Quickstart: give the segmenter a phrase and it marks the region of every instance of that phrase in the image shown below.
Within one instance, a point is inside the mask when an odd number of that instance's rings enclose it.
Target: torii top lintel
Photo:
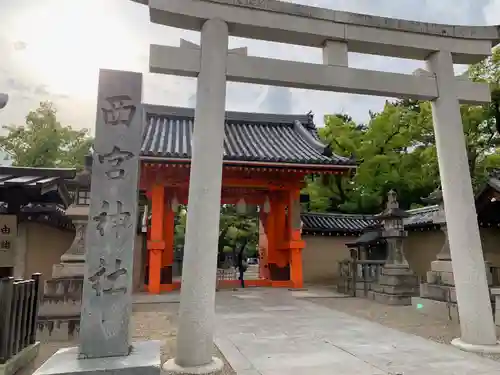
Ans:
[[[473,64],[490,55],[492,46],[500,42],[500,26],[469,26],[436,24],[358,14],[272,0],[133,0],[140,3],[149,5],[151,22],[191,30],[200,30],[205,20],[212,18],[223,18],[230,26],[230,34],[234,36],[316,47],[322,47],[327,40],[346,41],[350,52],[374,54],[420,60],[426,60],[431,53],[441,50],[452,52],[455,64]]]

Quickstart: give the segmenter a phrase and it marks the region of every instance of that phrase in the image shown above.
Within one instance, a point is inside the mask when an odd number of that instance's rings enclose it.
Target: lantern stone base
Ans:
[[[377,302],[389,305],[411,305],[411,299],[418,291],[418,278],[413,273],[409,267],[385,267],[382,270],[381,274],[377,283],[372,285],[370,293],[369,291],[367,297]]]
[[[81,308],[81,301],[83,285],[83,276],[64,277],[48,280],[45,284],[45,288],[43,297],[39,312],[39,318],[37,328],[37,339],[43,342],[51,341],[70,340],[78,335],[79,323]]]
[[[71,205],[66,211],[66,215],[71,218],[75,227],[75,237],[70,247],[60,258],[61,263],[53,265],[52,278],[46,281],[43,299],[40,306],[37,338],[42,342],[72,339],[78,335],[85,263],[85,233],[88,220],[89,206]]]

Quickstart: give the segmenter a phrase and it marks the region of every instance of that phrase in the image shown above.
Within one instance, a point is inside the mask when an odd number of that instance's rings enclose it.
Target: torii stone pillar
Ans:
[[[228,52],[228,25],[220,19],[210,19],[205,22],[201,31],[201,54],[200,71],[197,81],[197,94],[189,190],[185,248],[183,263],[181,296],[177,340],[177,357],[164,363],[164,370],[171,374],[214,374],[222,369],[223,364],[220,359],[212,357],[215,313],[215,295],[222,173],[225,110],[226,88],[226,63]]]
[[[461,327],[461,337],[453,340],[452,344],[467,351],[486,352],[500,352],[500,346],[498,346],[493,318],[476,213],[468,162],[465,145],[465,140],[458,98],[456,81],[454,74],[452,54],[446,51],[432,53],[428,61],[428,68],[436,77],[439,97],[432,102],[432,109],[437,151],[452,262]]]

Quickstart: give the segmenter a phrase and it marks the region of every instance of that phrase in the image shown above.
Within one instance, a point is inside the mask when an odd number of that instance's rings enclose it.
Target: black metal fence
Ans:
[[[27,280],[17,279],[10,277],[0,279],[0,365],[4,363],[28,346],[34,344],[36,339],[37,319],[41,293],[41,274],[32,274],[32,278]]]

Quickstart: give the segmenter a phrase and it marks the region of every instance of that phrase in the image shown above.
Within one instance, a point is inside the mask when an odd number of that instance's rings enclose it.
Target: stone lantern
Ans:
[[[418,293],[418,279],[411,270],[404,254],[403,247],[403,241],[407,234],[404,228],[404,218],[409,216],[406,211],[400,209],[396,194],[392,189],[388,195],[386,209],[381,213],[375,216],[383,225],[383,230],[382,235],[387,244],[387,259],[376,283],[372,284],[368,297],[378,302],[390,305],[411,305],[411,298]]]
[[[92,167],[92,155],[85,156],[85,168],[67,185],[74,190],[74,203],[70,205],[66,211],[66,216],[71,219],[75,228],[75,237],[72,243],[66,252],[61,257],[61,263],[54,266],[52,278],[65,277],[83,277],[85,261],[85,234],[88,221],[90,198],[91,169]]]
[[[73,180],[66,183],[67,187],[75,193],[73,203],[66,209],[66,214],[72,221],[75,228],[75,237],[65,253],[60,257],[60,263],[53,266],[52,278],[46,281],[43,299],[39,310],[38,329],[38,336],[47,341],[72,340],[78,332],[80,316],[85,262],[85,234],[88,220],[90,197],[90,190],[92,154],[85,157],[85,167]]]
[[[382,237],[387,241],[387,256],[385,268],[409,268],[409,266],[403,251],[403,239],[407,237],[407,233],[404,229],[404,219],[410,215],[407,212],[399,208],[399,204],[397,200],[397,195],[395,191],[391,190],[388,194],[388,198],[386,208],[383,212],[375,216],[382,224],[383,228]]]

